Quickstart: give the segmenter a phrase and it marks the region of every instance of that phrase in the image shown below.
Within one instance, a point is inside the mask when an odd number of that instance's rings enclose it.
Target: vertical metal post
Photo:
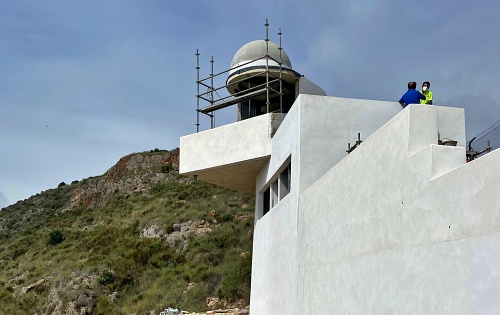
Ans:
[[[214,67],[214,60],[212,55],[211,60],[211,71],[210,78],[211,76],[210,93],[210,101],[211,107],[214,103],[213,91],[214,89],[213,83]],[[215,112],[212,112],[211,115],[211,127],[212,129],[215,128]]]
[[[279,87],[280,107],[280,111],[278,112],[282,113],[283,111],[283,103],[282,94],[283,96],[282,89],[282,41],[281,37],[282,35],[281,28],[279,28],[278,37],[279,35],[279,59],[280,57],[279,64]]]
[[[269,45],[268,30],[269,22],[268,24],[268,19],[266,19],[265,28],[266,26],[266,40],[265,38],[266,44],[266,91],[266,101],[267,113],[271,112],[270,111],[269,89]]]
[[[199,127],[200,125],[199,120],[199,116],[200,112],[199,111],[200,93],[200,73],[199,58],[199,54],[200,56],[198,49],[196,51],[196,56],[197,64],[196,68],[197,72],[197,82],[196,80],[197,86],[197,113],[196,128],[196,132],[199,132]]]
[[[251,103],[252,105],[251,99],[252,101],[251,97],[248,101],[248,114],[247,118],[250,118],[251,116],[251,108],[252,110],[251,105],[252,107]],[[249,92],[251,88],[251,84],[249,79],[248,81],[248,88]]]

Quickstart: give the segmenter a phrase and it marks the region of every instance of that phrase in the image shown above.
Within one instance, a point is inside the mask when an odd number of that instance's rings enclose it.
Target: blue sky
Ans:
[[[202,76],[209,75],[210,57],[214,57],[215,72],[226,71],[235,52],[248,41],[265,38],[265,18],[269,19],[269,38],[276,43],[278,28],[283,32],[282,42],[294,69],[322,87],[331,96],[397,101],[404,92],[408,81],[430,81],[436,105],[464,107],[466,114],[466,128],[469,139],[500,119],[500,90],[498,82],[500,74],[500,21],[497,16],[500,6],[499,1],[405,1],[387,0],[357,1],[176,1],[162,0],[140,1],[16,1],[0,1],[0,207],[66,182],[102,174],[125,155],[156,148],[173,149],[179,146],[179,137],[195,131],[196,84],[195,53],[199,48]],[[218,119],[219,123],[235,121],[236,108],[229,108]],[[202,120],[203,128],[209,127],[208,120]]]

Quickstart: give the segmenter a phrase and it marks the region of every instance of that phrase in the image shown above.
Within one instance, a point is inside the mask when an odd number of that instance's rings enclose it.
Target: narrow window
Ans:
[[[290,188],[292,175],[292,170],[290,166],[292,164],[288,164],[288,166],[281,172],[280,177],[280,200],[284,198],[290,192]]]
[[[292,190],[291,189],[291,176],[292,178],[291,169],[291,163],[290,163],[287,168],[288,180],[288,191]]]
[[[270,187],[264,192],[263,197],[263,215],[265,215],[268,211],[269,213],[270,207]]]
[[[272,203],[271,208],[275,206],[278,202],[279,201],[278,196],[278,180],[277,180],[271,184],[271,189]]]
[[[280,194],[280,200],[286,196],[289,192],[290,191],[291,177],[291,170],[290,163],[284,171],[280,174],[280,191],[279,196]]]

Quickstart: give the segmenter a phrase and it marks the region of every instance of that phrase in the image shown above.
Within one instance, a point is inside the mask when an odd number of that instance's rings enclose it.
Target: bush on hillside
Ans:
[[[161,167],[161,172],[164,173],[169,173],[174,170],[174,169],[171,163],[167,163],[169,164],[163,165]]]
[[[228,301],[233,302],[239,299],[244,299],[249,296],[251,281],[251,268],[252,270],[251,261],[251,255],[245,255],[241,257],[239,262],[224,279],[221,286],[220,291],[220,295]]]
[[[49,242],[48,240],[49,245],[56,245],[62,242],[64,239],[63,233],[59,230],[57,228],[56,230],[52,230],[49,235]]]

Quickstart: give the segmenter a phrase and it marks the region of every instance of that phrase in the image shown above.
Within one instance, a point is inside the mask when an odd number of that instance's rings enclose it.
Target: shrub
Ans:
[[[171,181],[164,182],[160,182],[156,184],[150,189],[150,193],[154,194],[168,192],[177,192],[182,190],[182,186],[178,181],[174,180],[169,180]]]
[[[49,242],[48,240],[49,245],[56,245],[62,242],[64,239],[63,233],[59,230],[57,228],[56,230],[52,230],[49,235]]]
[[[181,308],[187,310],[191,312],[196,311],[204,311],[206,308],[206,299],[209,294],[207,286],[203,284],[197,284],[188,290],[187,291],[182,298],[181,304]]]
[[[220,217],[221,221],[224,222],[229,222],[233,221],[234,217],[232,214],[228,213],[223,213]]]
[[[223,280],[221,286],[220,290],[221,296],[228,300],[228,301],[233,302],[241,298],[246,298],[249,294],[251,282],[251,255],[246,255],[241,258],[239,262]]]
[[[235,236],[235,232],[233,227],[225,226],[218,226],[213,229],[213,230],[211,234],[216,246],[221,249],[227,248],[234,245],[238,242],[238,238],[236,234]]]
[[[138,220],[135,220],[131,226],[129,226],[128,230],[131,236],[139,236],[141,231],[140,229],[139,222]]]
[[[104,295],[102,295],[98,297],[98,300],[95,313],[98,315],[104,315],[113,314],[113,307],[111,302],[110,302],[108,297]]]
[[[108,271],[104,272],[103,273],[99,279],[99,284],[104,285],[113,283],[115,281],[115,277],[114,274]]]
[[[161,166],[161,172],[164,173],[169,173],[174,169],[171,163],[168,163],[168,164]]]

